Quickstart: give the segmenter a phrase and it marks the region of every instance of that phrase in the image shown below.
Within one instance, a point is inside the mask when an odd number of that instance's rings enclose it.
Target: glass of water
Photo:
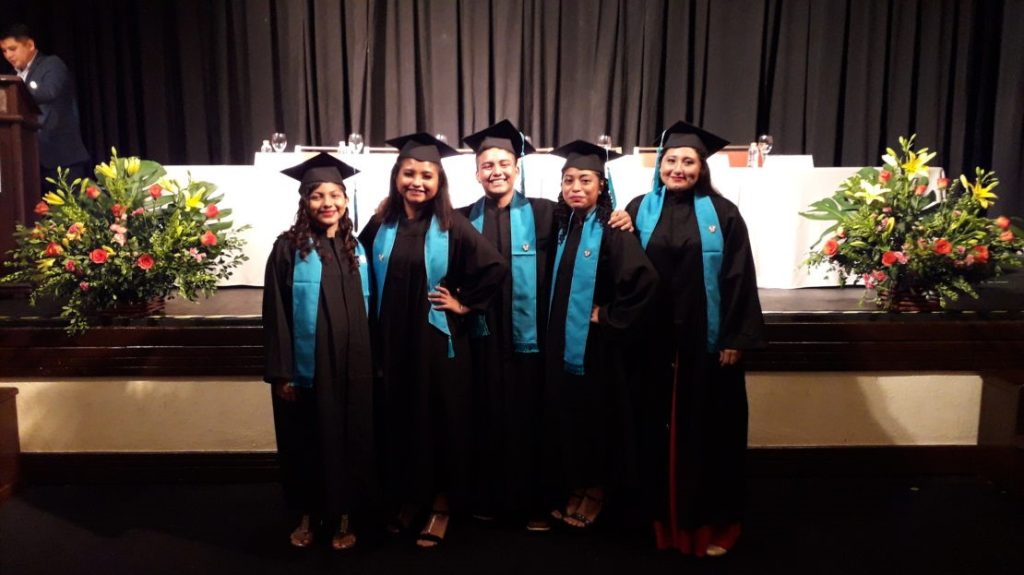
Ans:
[[[612,140],[609,134],[600,134],[597,138],[597,145],[602,147],[609,150],[612,146]]]
[[[287,138],[285,133],[279,132],[275,132],[271,138],[271,144],[275,152],[281,153],[286,149],[287,145]]]
[[[348,138],[348,142],[349,148],[353,153],[358,154],[362,152],[364,145],[364,141],[363,136],[359,133],[355,133],[350,134]]]

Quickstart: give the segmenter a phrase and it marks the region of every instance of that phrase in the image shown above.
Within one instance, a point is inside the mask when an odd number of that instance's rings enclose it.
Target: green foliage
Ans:
[[[1006,269],[1020,266],[1024,240],[1019,224],[1006,217],[988,218],[985,213],[997,197],[992,191],[999,183],[994,173],[977,168],[973,182],[962,176],[951,183],[944,178],[929,183],[927,163],[936,155],[925,148],[913,150],[914,138],[899,138],[900,153],[889,148],[883,157],[884,169],[865,168],[843,182],[833,196],[813,203],[801,215],[809,219],[834,222],[814,245],[805,263],[809,266],[826,266],[836,272],[842,285],[851,277],[880,293],[890,292],[936,293],[943,307],[963,294],[977,298],[973,285],[981,280],[1001,274]],[[890,310],[896,298],[881,299],[876,296],[875,302]]]
[[[67,181],[68,171],[58,169],[57,190],[46,194],[35,209],[40,218],[33,227],[16,226],[16,245],[6,266],[14,270],[0,282],[32,284],[31,304],[45,296],[63,302],[61,317],[69,321],[69,334],[88,329],[90,315],[121,303],[134,303],[172,297],[176,293],[190,300],[215,292],[219,281],[225,279],[248,258],[242,252],[244,241],[237,237],[238,228],[225,218],[231,211],[216,208],[222,196],[212,196],[217,186],[208,182],[170,180],[161,164],[135,157],[119,158],[115,149],[109,162],[96,165],[94,179]]]

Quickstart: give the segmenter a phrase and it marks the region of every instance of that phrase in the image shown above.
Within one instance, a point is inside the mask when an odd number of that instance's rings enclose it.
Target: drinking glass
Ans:
[[[764,134],[758,137],[758,146],[760,150],[763,155],[768,155],[771,151],[773,147],[773,137],[768,134]]]
[[[287,138],[285,134],[280,132],[275,132],[271,138],[271,144],[275,152],[281,153],[286,149],[287,145]]]
[[[436,133],[434,137],[441,142],[447,144],[448,140],[446,136],[442,133]]]
[[[358,154],[362,152],[364,145],[364,141],[363,136],[359,133],[353,133],[349,135],[348,140],[349,148],[353,153]]]
[[[600,134],[597,138],[597,145],[602,147],[609,150],[612,146],[612,140],[609,134]]]

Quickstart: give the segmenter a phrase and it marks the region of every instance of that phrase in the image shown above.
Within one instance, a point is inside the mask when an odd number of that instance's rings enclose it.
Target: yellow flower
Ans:
[[[185,207],[186,210],[199,209],[203,206],[202,200],[206,190],[202,187],[201,187],[193,194],[186,190],[183,192],[186,198]]]
[[[965,189],[969,190],[972,194],[974,198],[983,208],[987,208],[998,196],[990,191],[1000,183],[995,178],[991,179],[987,185],[983,185],[983,178],[979,178],[972,184],[967,180],[966,175],[961,175],[961,182]]]
[[[56,260],[55,258],[46,258],[37,261],[37,269],[41,271],[45,270],[53,266]]]
[[[130,157],[125,160],[125,171],[128,176],[132,176],[139,172],[141,163],[139,157]]]
[[[65,203],[64,199],[61,196],[54,192],[49,192],[44,195],[42,199],[49,205],[64,205]]]
[[[887,191],[877,184],[872,184],[863,179],[860,183],[861,191],[854,192],[854,197],[862,200],[869,205],[875,202],[884,203],[884,199],[883,196]]]
[[[927,163],[936,156],[936,152],[929,152],[927,148],[919,150],[920,155],[912,151],[908,151],[906,162],[901,165],[907,174],[928,177],[928,168]]]
[[[117,174],[116,167],[112,161],[111,164],[101,163],[96,166],[96,172],[102,175],[108,179],[112,179],[116,178]]]

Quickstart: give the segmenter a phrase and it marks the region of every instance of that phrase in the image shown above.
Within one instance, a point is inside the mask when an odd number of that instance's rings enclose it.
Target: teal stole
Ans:
[[[603,233],[603,226],[597,218],[597,210],[593,209],[584,220],[580,243],[575,256],[565,328],[564,371],[576,375],[584,375],[584,363],[586,346],[589,330],[600,250]],[[553,300],[559,267],[569,232],[568,228],[565,233],[560,235],[555,260],[551,294]]]
[[[294,371],[292,385],[296,387],[312,388],[315,368],[315,343],[322,272],[322,262],[318,253],[314,248],[304,259],[297,249],[294,257],[292,295],[293,353]],[[364,308],[368,314],[370,292],[367,260],[363,247],[356,241],[356,253],[363,297]]]
[[[539,353],[537,322],[537,267],[536,233],[534,216],[531,204],[523,193],[513,192],[510,208],[512,286],[512,308],[513,348],[516,353]],[[482,198],[472,206],[469,219],[478,232],[482,233],[485,198]]]
[[[718,341],[720,332],[721,300],[719,281],[722,266],[724,249],[724,239],[717,214],[710,195],[695,195],[694,206],[701,242],[704,284],[707,303],[707,350],[712,353],[718,351]],[[665,189],[664,185],[657,185],[653,191],[645,195],[638,210],[636,224],[642,246],[646,249],[651,236],[660,218],[664,201]]]
[[[428,291],[433,291],[447,275],[449,247],[449,233],[441,228],[436,216],[432,216],[430,225],[424,237],[424,252]],[[397,220],[390,222],[382,222],[373,242],[373,251],[377,260],[373,270],[375,279],[377,298],[377,307],[376,312],[379,318],[390,257],[397,234],[398,222]],[[448,357],[453,358],[455,354],[450,330],[445,312],[429,305],[428,322],[447,336],[448,344]]]

